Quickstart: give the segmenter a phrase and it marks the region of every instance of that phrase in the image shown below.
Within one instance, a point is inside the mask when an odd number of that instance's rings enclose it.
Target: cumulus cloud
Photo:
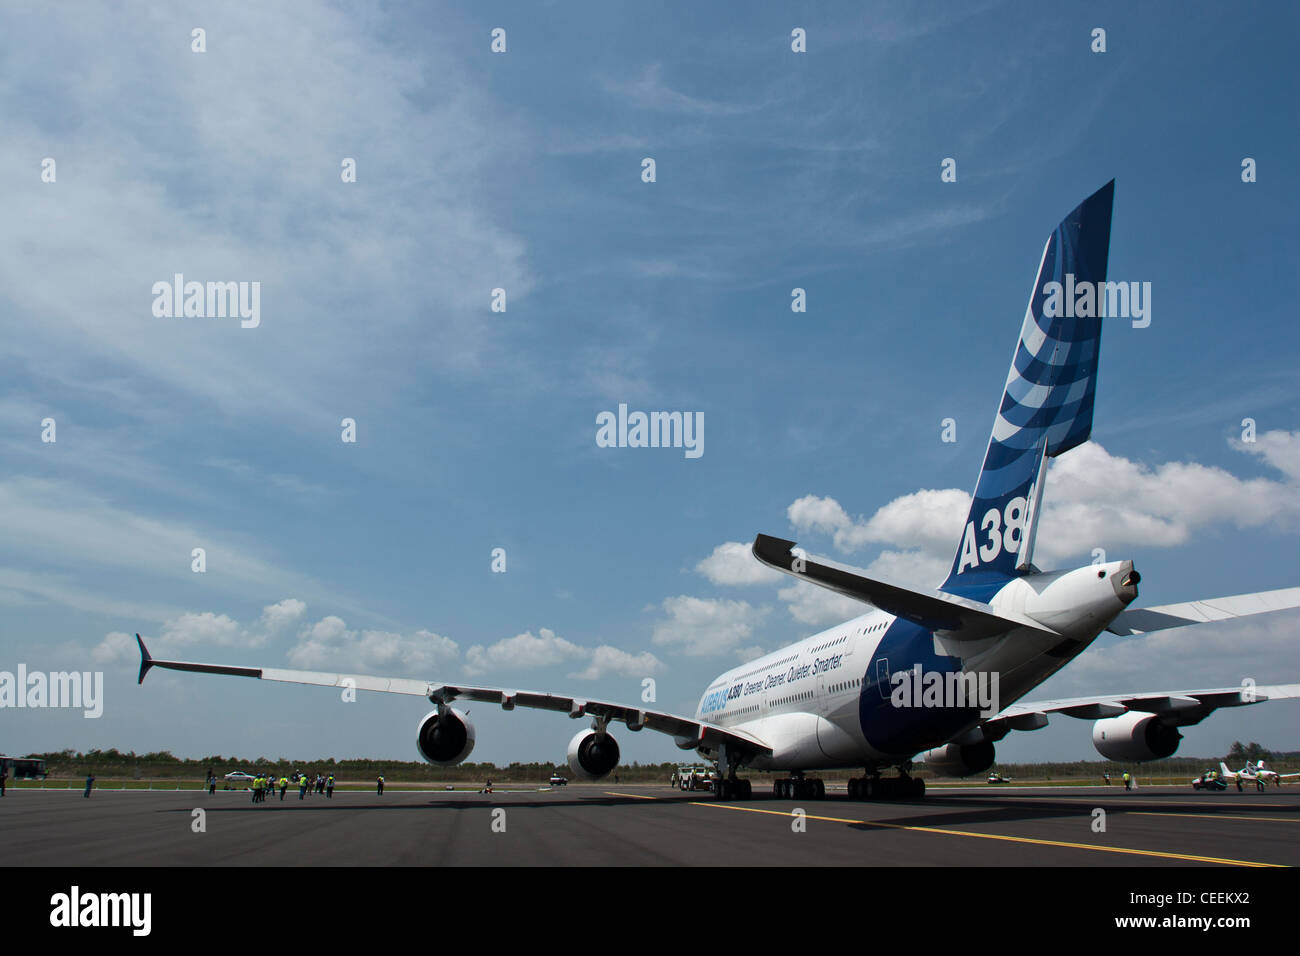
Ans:
[[[818,627],[844,621],[864,613],[869,609],[867,605],[808,582],[795,581],[778,592],[779,599],[785,603],[791,616],[800,623],[813,627]]]
[[[1221,523],[1239,528],[1270,526],[1294,531],[1300,524],[1300,485],[1287,469],[1295,470],[1300,459],[1300,433],[1271,432],[1260,438],[1265,445],[1257,450],[1252,444],[1234,443],[1243,450],[1254,452],[1288,477],[1285,481],[1262,477],[1242,479],[1219,467],[1190,462],[1172,462],[1150,466],[1112,455],[1097,443],[1088,443],[1055,460],[1050,468],[1042,522],[1038,534],[1039,554],[1050,560],[1089,552],[1096,547],[1108,548],[1139,544],[1150,547],[1178,546],[1190,540],[1198,529]]]
[[[765,566],[753,556],[750,543],[727,542],[717,546],[709,556],[698,563],[695,569],[715,585],[742,586],[774,582],[783,577],[781,573]]]
[[[1258,435],[1253,443],[1238,439],[1230,440],[1230,445],[1236,450],[1256,455],[1263,459],[1266,463],[1286,475],[1292,484],[1300,484],[1300,433],[1274,430]]]
[[[1300,527],[1300,433],[1273,431],[1261,434],[1255,442],[1231,441],[1232,448],[1257,457],[1284,477],[1240,478],[1223,468],[1192,462],[1168,462],[1153,466],[1114,455],[1095,442],[1087,443],[1051,462],[1037,541],[1037,559],[1050,563],[1103,548],[1131,546],[1170,547],[1187,543],[1200,528],[1223,523],[1238,528],[1270,526],[1292,531]],[[797,532],[828,534],[836,550],[850,554],[872,543],[885,546],[872,566],[889,578],[915,584],[923,577],[933,582],[941,579],[957,546],[962,523],[970,507],[970,494],[958,489],[922,490],[894,499],[867,518],[854,518],[833,498],[808,495],[793,502],[787,514]]]
[[[106,634],[103,640],[91,650],[92,656],[99,664],[111,664],[123,662],[131,659],[136,653],[136,646],[134,636],[123,632],[111,632]]]
[[[654,675],[662,669],[662,663],[649,651],[633,654],[608,645],[601,645],[591,651],[588,665],[584,670],[568,675],[575,679],[593,680],[611,676],[635,678]]]
[[[635,654],[607,645],[590,648],[579,645],[560,636],[550,629],[540,628],[536,636],[530,631],[486,645],[473,645],[466,653],[466,674],[473,675],[494,672],[511,674],[526,670],[544,668],[567,662],[584,662],[587,666],[567,676],[575,679],[594,680],[610,676],[641,677],[659,673],[663,664],[650,652]]]
[[[546,667],[583,657],[586,652],[583,648],[559,636],[550,629],[540,628],[536,636],[530,631],[498,641],[490,646],[474,645],[466,652],[466,673],[474,675],[496,670],[516,671]]]
[[[655,623],[652,640],[655,644],[679,650],[689,656],[715,656],[740,652],[744,644],[751,639],[756,626],[767,614],[767,608],[757,608],[744,601],[701,598],[681,595],[665,599],[661,606],[668,617]]]
[[[199,645],[252,648],[264,645],[285,627],[302,616],[306,608],[305,603],[295,598],[289,598],[264,607],[257,625],[247,628],[227,615],[210,612],[187,612],[165,620],[150,650],[180,649]],[[95,659],[104,663],[125,661],[136,654],[134,635],[111,631],[91,652]]]
[[[277,632],[301,618],[306,609],[306,603],[291,597],[275,604],[267,606],[263,609],[261,619],[264,629],[272,633]]]
[[[810,495],[796,500],[787,510],[788,517],[797,532],[830,534],[836,549],[844,553],[854,552],[872,542],[910,549],[953,549],[970,504],[970,495],[956,489],[931,490],[924,489],[895,499],[882,507],[869,519],[852,518],[835,499]]]
[[[379,675],[433,677],[459,656],[459,647],[454,640],[424,629],[408,634],[378,630],[352,630],[339,616],[330,615],[301,630],[296,644],[288,653],[288,659],[295,667],[307,669],[331,669],[355,673],[375,673]]]

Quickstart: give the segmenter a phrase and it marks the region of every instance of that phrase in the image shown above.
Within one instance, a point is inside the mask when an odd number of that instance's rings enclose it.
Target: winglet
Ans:
[[[138,678],[138,684],[142,684],[145,677],[149,670],[153,665],[153,660],[138,632],[136,636],[141,654],[141,663]]]

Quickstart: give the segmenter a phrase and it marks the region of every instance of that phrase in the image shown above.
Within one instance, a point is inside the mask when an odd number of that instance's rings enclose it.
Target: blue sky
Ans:
[[[141,631],[158,656],[475,681],[635,702],[652,676],[660,708],[689,713],[714,673],[848,616],[831,595],[764,576],[736,547],[761,530],[922,587],[938,583],[951,559],[1044,240],[1063,214],[1112,177],[1116,182],[1110,277],[1153,283],[1151,327],[1112,323],[1104,333],[1093,442],[1054,463],[1038,563],[1086,564],[1094,547],[1138,562],[1145,605],[1296,585],[1300,541],[1300,399],[1295,175],[1294,11],[1101,4],[1063,12],[992,2],[943,13],[926,4],[754,4],[743,15],[681,3],[646,9],[595,4],[295,6],[293,16],[248,5],[11,10],[0,38],[5,208],[0,294],[9,347],[0,358],[0,668],[104,670],[105,716],[12,710],[0,750],[115,747],[187,754],[413,757],[418,702],[162,673],[137,689],[131,633]],[[1260,621],[1098,643],[1034,696],[1300,680],[1296,613]],[[179,272],[191,279],[261,282],[261,323],[153,316],[151,286]],[[595,416],[618,407],[704,413],[704,451],[597,448]],[[479,760],[559,760],[574,726],[559,718],[474,708]],[[1188,733],[1183,753],[1220,753],[1237,737],[1294,750],[1300,704],[1218,715]],[[1003,760],[1093,757],[1086,723],[1060,718],[1047,730],[1006,739]],[[622,735],[626,760],[677,760],[666,737]],[[1256,419],[1259,441],[1240,443],[1242,418]],[[1242,158],[1258,161],[1258,183],[1241,182]],[[207,573],[190,571],[193,547],[207,549]],[[1107,30],[1107,52],[1090,52],[1092,28]],[[806,289],[808,312],[790,311],[792,288]],[[957,443],[939,441],[945,417],[957,419]],[[206,30],[207,53],[190,52],[192,28]],[[806,29],[808,53],[790,51],[793,28]],[[57,420],[57,443],[40,442],[44,417]],[[507,52],[489,52],[494,27],[506,29]],[[57,160],[57,182],[40,181],[42,158]],[[939,181],[944,157],[957,160],[957,182]],[[340,181],[343,158],[357,160],[357,182]],[[642,158],[655,158],[657,182],[641,182]],[[357,443],[339,440],[346,417],[357,420]],[[496,287],[507,290],[507,312],[488,308]]]

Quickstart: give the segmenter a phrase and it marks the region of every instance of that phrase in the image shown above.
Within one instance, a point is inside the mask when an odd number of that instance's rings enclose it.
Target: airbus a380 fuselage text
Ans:
[[[859,571],[805,554],[790,541],[759,534],[752,553],[767,565],[856,600],[871,608],[860,616],[726,672],[708,685],[693,718],[568,695],[415,680],[154,660],[141,640],[140,682],[152,667],[423,696],[436,706],[417,724],[417,750],[432,763],[451,766],[465,760],[474,747],[475,728],[453,702],[466,700],[558,711],[591,723],[570,740],[569,765],[581,778],[598,779],[612,772],[620,757],[609,723],[670,734],[678,745],[717,760],[721,776],[716,796],[745,799],[753,788],[736,774],[743,767],[780,772],[772,788],[779,795],[820,797],[825,789],[810,771],[862,766],[865,775],[850,782],[851,797],[919,796],[925,786],[907,773],[918,755],[941,774],[979,774],[993,765],[996,742],[1012,731],[1041,729],[1053,712],[1093,721],[1093,744],[1108,759],[1138,762],[1172,755],[1182,736],[1177,728],[1197,723],[1216,709],[1300,695],[1300,684],[1148,692],[1017,703],[1107,631],[1125,635],[1300,607],[1300,587],[1132,611],[1140,577],[1128,560],[1043,574],[1031,562],[1049,461],[1089,440],[1103,320],[1122,284],[1106,282],[1114,181],[1083,201],[1051,232],[1044,249],[971,505],[948,578],[936,591],[920,590],[868,577]]]

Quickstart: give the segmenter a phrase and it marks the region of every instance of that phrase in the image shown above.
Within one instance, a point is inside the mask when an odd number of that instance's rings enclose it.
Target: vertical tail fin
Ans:
[[[1114,181],[1110,181],[1064,218],[1047,240],[957,554],[944,588],[992,577],[1007,578],[1028,567],[1033,545],[1033,530],[1048,459],[1062,454],[1089,439],[1092,422],[1103,307],[1098,298],[1105,293]]]

